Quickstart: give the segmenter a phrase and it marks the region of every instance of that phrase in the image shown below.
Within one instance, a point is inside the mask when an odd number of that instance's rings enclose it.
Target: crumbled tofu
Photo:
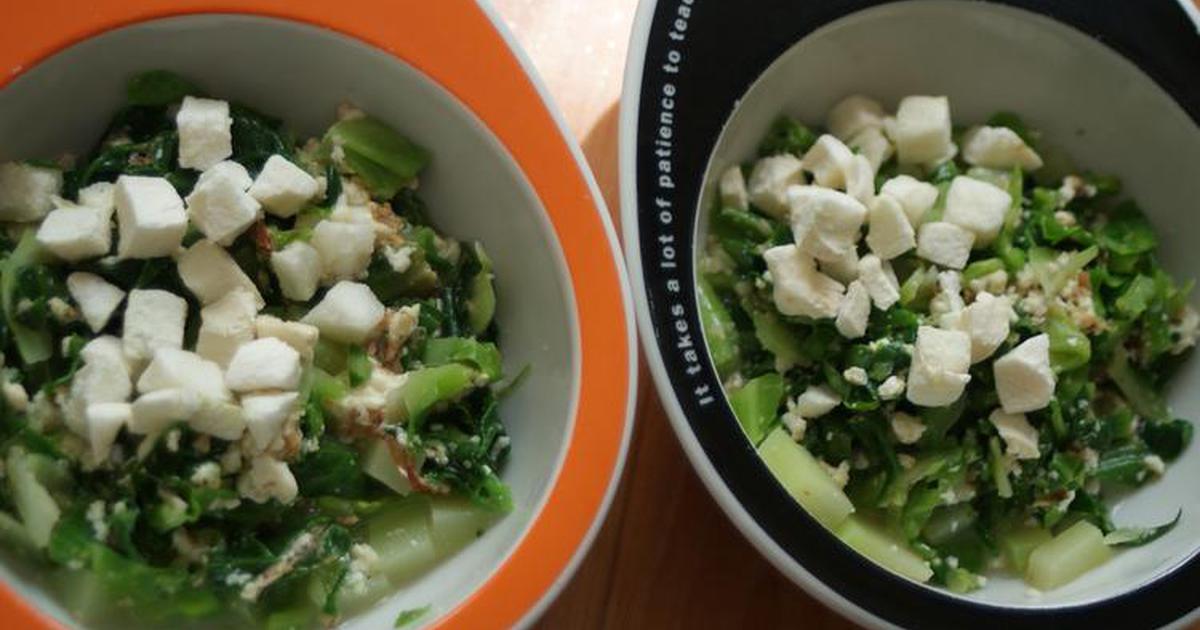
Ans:
[[[805,391],[796,400],[796,410],[802,417],[810,419],[822,416],[830,412],[841,403],[840,397],[832,390],[824,385],[808,386]]]
[[[132,404],[129,428],[131,433],[142,435],[154,435],[166,430],[172,423],[189,420],[201,406],[201,399],[191,390],[179,388],[158,390],[140,395]]]
[[[912,226],[916,228],[922,223],[925,215],[936,203],[939,193],[937,187],[932,184],[918,180],[910,175],[899,175],[884,182],[879,191],[880,195],[887,195],[899,201]]]
[[[977,293],[988,292],[997,295],[1005,292],[1009,278],[1007,273],[1003,268],[977,278],[971,280],[968,286],[972,292]]]
[[[1195,345],[1200,327],[1200,314],[1190,305],[1185,305],[1182,311],[1169,323],[1169,330],[1175,340],[1171,348],[1172,354],[1180,354]]]
[[[962,139],[962,158],[971,165],[996,169],[1010,169],[1018,166],[1026,172],[1037,170],[1043,165],[1043,161],[1037,153],[1025,143],[1017,133],[1005,127],[978,126],[967,130]]]
[[[855,339],[865,335],[871,308],[871,301],[869,293],[861,281],[855,279],[847,286],[845,294],[839,305],[836,316],[835,325],[840,334],[849,339]]]
[[[204,184],[209,180],[215,177],[220,177],[230,179],[236,184],[236,188],[241,191],[245,191],[249,189],[253,181],[249,173],[244,166],[237,162],[232,160],[224,160],[205,170],[199,176],[196,183],[197,187]]]
[[[929,310],[931,317],[944,328],[958,328],[965,305],[962,293],[961,274],[957,271],[950,270],[937,273],[937,279],[940,290],[930,301]]]
[[[853,153],[841,140],[830,134],[821,135],[804,156],[802,164],[804,170],[812,173],[815,182],[818,186],[837,189],[845,188],[847,184],[847,174],[852,167]]]
[[[833,190],[817,186],[793,186],[786,191],[790,208],[790,222],[795,242],[807,254],[821,260],[835,260],[845,257],[859,239],[862,226],[867,214],[866,206],[849,195]]]
[[[111,182],[96,182],[78,190],[77,195],[78,205],[90,207],[107,214],[111,218],[112,214],[115,209],[115,185]]]
[[[283,504],[288,504],[295,500],[298,492],[297,482],[286,463],[261,454],[252,460],[250,468],[242,473],[238,480],[238,490],[240,495],[257,503],[264,503],[273,499]]]
[[[877,172],[881,165],[887,161],[894,153],[894,149],[891,143],[880,128],[871,127],[862,130],[847,141],[847,146],[866,158],[871,165],[873,170]]]
[[[1008,413],[1001,409],[995,409],[990,413],[989,420],[995,427],[1006,446],[1006,453],[1018,459],[1037,459],[1040,455],[1038,444],[1039,433],[1029,422],[1024,413]]]
[[[218,463],[211,461],[207,461],[199,464],[193,469],[192,473],[189,477],[189,482],[195,485],[208,488],[219,488],[221,484],[221,468]]]
[[[749,207],[749,197],[744,176],[740,166],[734,165],[725,170],[720,177],[718,186],[721,202],[724,206],[746,211]]]
[[[66,423],[70,429],[80,436],[87,437],[85,412],[89,405],[104,402],[124,402],[129,398],[133,388],[128,366],[120,343],[115,337],[101,336],[87,343],[80,354],[84,364],[75,374],[72,380],[64,413]]]
[[[305,171],[280,155],[272,155],[265,163],[262,170],[249,190],[249,194],[259,201],[268,212],[281,217],[292,217],[311,199],[317,195],[319,186],[317,181]]]
[[[85,413],[84,422],[86,428],[87,438],[94,461],[98,463],[107,460],[120,429],[130,423],[132,419],[132,406],[125,402],[99,402],[87,405]]]
[[[254,319],[255,335],[259,338],[265,338],[269,337],[282,340],[298,352],[303,360],[307,361],[312,358],[315,347],[319,337],[319,329],[314,326],[299,322],[285,321],[269,315],[260,315]]]
[[[384,317],[385,307],[365,284],[343,281],[331,287],[319,303],[302,318],[302,322],[316,326],[324,337],[343,343],[361,343],[370,337]]]
[[[824,461],[819,459],[818,462],[825,472],[838,488],[844,489],[849,480],[849,463],[845,461],[840,462],[837,466],[833,466]]]
[[[773,299],[779,311],[785,315],[810,317],[815,319],[835,317],[843,294],[843,285],[818,271],[813,259],[801,252],[797,245],[782,245],[767,250],[763,255],[773,280]]]
[[[321,264],[323,281],[330,284],[339,280],[349,280],[356,279],[365,274],[374,250],[375,236],[374,229],[369,225],[323,220],[314,227],[311,243],[318,253]]]
[[[793,440],[798,442],[802,441],[807,430],[807,421],[799,412],[797,408],[797,402],[793,399],[788,399],[786,403],[788,409],[781,415],[780,419],[784,427],[786,427]]]
[[[350,391],[343,397],[331,403],[335,416],[345,421],[357,421],[369,416],[372,412],[384,409],[390,393],[403,385],[409,377],[407,373],[395,373],[372,361],[373,368],[367,382]]]
[[[876,307],[884,311],[900,300],[899,283],[890,263],[881,260],[875,254],[868,254],[859,260],[859,279],[863,284]]]
[[[176,116],[176,122],[179,138],[179,163],[181,167],[204,171],[232,155],[232,120],[228,103],[224,101],[186,96]]]
[[[851,247],[842,255],[830,260],[818,260],[819,270],[841,283],[847,284],[857,279],[859,258],[857,248]]]
[[[1164,475],[1166,469],[1166,465],[1163,459],[1157,455],[1148,455],[1143,458],[1143,463],[1147,470],[1158,476]]]
[[[246,421],[242,408],[238,405],[231,402],[211,401],[202,401],[200,406],[193,415],[188,418],[188,426],[196,432],[231,441],[239,439],[246,428]]]
[[[106,326],[111,317],[125,297],[125,291],[109,283],[98,275],[86,272],[73,272],[68,276],[66,281],[68,292],[81,311],[83,318],[93,333],[98,333]]]
[[[45,249],[57,257],[68,262],[76,262],[86,259],[106,255],[111,248],[111,213],[86,206],[59,207],[49,213],[43,220],[36,233],[36,239]]]
[[[915,405],[927,407],[942,407],[953,403],[960,397],[971,377],[967,372],[970,364],[970,337],[961,331],[943,330],[928,326],[919,326],[907,386],[907,399]]]
[[[846,188],[847,194],[864,204],[869,204],[875,197],[875,170],[868,159],[861,155],[853,155],[846,169]]]
[[[207,305],[223,298],[239,288],[249,292],[254,296],[257,307],[262,308],[265,303],[255,284],[242,270],[224,248],[210,240],[204,239],[198,241],[179,255],[177,262],[178,272],[184,284],[202,304]]]
[[[180,247],[188,222],[183,201],[166,178],[122,175],[117,180],[114,195],[118,225],[118,255],[122,258],[144,259],[171,255]]]
[[[243,189],[238,175],[226,169],[210,175],[203,183],[198,183],[186,199],[187,213],[193,224],[210,240],[227,247],[259,218],[261,211],[260,203]]]
[[[295,411],[298,394],[294,392],[284,392],[243,396],[241,402],[248,430],[258,450],[263,452],[280,436],[284,423]]]
[[[915,232],[900,202],[888,195],[879,195],[869,205],[869,229],[866,239],[867,246],[881,259],[889,260],[897,257],[916,247]]]
[[[201,309],[201,323],[196,344],[196,354],[225,368],[239,347],[255,338],[254,321],[258,308],[255,295],[241,288],[237,288],[215,302]]]
[[[905,392],[906,384],[904,378],[898,375],[891,375],[884,380],[877,388],[877,392],[880,398],[886,401],[893,400],[900,397]]]
[[[227,400],[231,398],[229,390],[225,387],[223,374],[221,368],[217,363],[207,360],[192,352],[173,348],[159,348],[154,352],[153,359],[137,380],[137,391],[142,394],[165,389],[184,389],[192,391],[202,399],[217,400]]]
[[[867,129],[882,129],[885,115],[881,104],[873,99],[860,95],[851,95],[844,98],[832,107],[827,116],[826,125],[832,134],[841,139],[847,139]]]
[[[896,412],[892,415],[891,422],[891,426],[893,433],[901,444],[910,445],[919,441],[925,431],[926,427],[921,419],[904,412]]]
[[[948,99],[943,96],[909,96],[901,100],[897,109],[895,124],[892,132],[898,155],[898,159],[901,164],[935,164],[955,154],[951,140],[951,119]]]
[[[285,297],[291,300],[304,302],[312,298],[316,291],[322,275],[322,267],[320,255],[314,247],[302,241],[294,241],[281,250],[272,253],[270,263]]]
[[[160,348],[182,348],[187,312],[187,303],[184,299],[166,291],[155,289],[134,289],[129,293],[124,314],[123,331],[123,344],[126,357],[136,361],[151,359],[154,351]]]
[[[868,384],[869,380],[868,375],[864,368],[857,366],[853,366],[844,370],[842,374],[843,379],[849,384],[857,386],[864,386]]]
[[[1053,396],[1056,380],[1050,365],[1049,354],[1049,335],[1041,334],[1027,339],[994,362],[993,367],[997,391],[1001,405],[1006,413],[1018,413],[1034,411],[1045,407]]]
[[[975,239],[974,233],[955,224],[943,221],[923,223],[918,230],[917,243],[917,255],[921,258],[942,266],[960,270],[965,266]]]
[[[959,321],[959,327],[971,337],[971,349],[972,363],[977,363],[991,356],[1009,335],[1010,323],[1015,316],[1010,299],[1006,296],[997,297],[985,292],[977,295],[974,302],[963,310],[963,314]]]
[[[946,204],[943,220],[971,231],[975,236],[973,247],[981,247],[989,244],[999,235],[1012,200],[1007,192],[992,184],[966,176],[958,176],[953,179],[947,193]]]
[[[770,215],[782,220],[786,220],[790,211],[787,190],[790,186],[803,184],[805,180],[801,160],[790,154],[780,154],[759,159],[752,169],[748,183],[749,199],[754,206]]]
[[[404,273],[412,266],[412,256],[416,249],[410,245],[404,245],[399,247],[389,246],[384,246],[382,250],[385,258],[394,271],[398,273]]]
[[[13,222],[34,221],[43,217],[54,207],[54,198],[60,194],[63,181],[62,172],[57,169],[48,168],[15,162],[0,163],[0,221]]]
[[[278,339],[269,337],[252,341],[239,347],[230,362],[225,375],[226,385],[235,392],[247,392],[272,389],[285,390],[295,390],[299,385],[301,370],[299,353],[288,344]]]

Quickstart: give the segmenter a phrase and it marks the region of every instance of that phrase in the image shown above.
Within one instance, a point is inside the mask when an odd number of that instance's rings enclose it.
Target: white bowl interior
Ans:
[[[701,244],[717,177],[727,167],[753,158],[757,144],[775,118],[784,112],[808,123],[822,125],[828,109],[846,95],[858,93],[877,98],[893,111],[898,100],[908,94],[948,95],[955,124],[979,124],[997,110],[1014,111],[1074,159],[1079,167],[1121,176],[1127,195],[1137,200],[1159,230],[1163,263],[1178,278],[1192,277],[1200,266],[1200,223],[1190,216],[1200,195],[1200,180],[1193,172],[1200,159],[1200,129],[1160,87],[1125,58],[1078,31],[1038,15],[992,3],[922,0],[886,5],[850,15],[812,33],[783,54],[751,87],[725,126],[709,162],[696,241]],[[1200,496],[1193,485],[1200,474],[1200,450],[1194,446],[1169,467],[1166,477],[1116,501],[1112,515],[1118,526],[1156,524],[1170,520],[1181,507],[1183,515],[1176,529],[1151,545],[1118,553],[1113,561],[1062,588],[1044,594],[1031,591],[1016,577],[994,576],[983,589],[966,597],[1004,606],[1043,607],[1077,604],[1108,597],[1146,583],[1192,557],[1200,547]],[[1168,397],[1175,415],[1200,422],[1200,360],[1183,366]]]
[[[513,375],[525,365],[533,367],[523,385],[502,403],[501,412],[512,437],[513,451],[503,476],[513,491],[515,510],[477,541],[372,610],[348,622],[347,627],[391,627],[398,610],[433,605],[428,620],[453,608],[488,578],[512,550],[539,511],[560,466],[572,428],[579,376],[578,338],[573,296],[562,253],[541,203],[504,147],[463,104],[420,72],[396,58],[344,35],[287,21],[248,16],[204,15],[179,17],[131,25],[79,43],[41,63],[0,92],[0,159],[45,157],[88,151],[123,100],[125,82],[134,72],[167,68],[193,79],[214,96],[242,102],[281,119],[300,137],[319,134],[332,122],[336,105],[349,100],[431,150],[435,158],[420,184],[434,224],[455,238],[481,239],[494,261],[499,301],[497,315],[506,370]],[[0,566],[0,576],[62,621],[69,622],[63,610],[38,589],[17,578],[9,567]]]

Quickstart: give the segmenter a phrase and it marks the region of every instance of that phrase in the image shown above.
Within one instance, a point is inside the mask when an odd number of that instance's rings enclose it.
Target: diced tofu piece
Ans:
[[[129,373],[129,360],[124,352],[122,340],[112,335],[102,335],[91,340],[80,350],[80,356],[85,364],[101,364],[107,369],[114,369],[123,366],[125,371]]]
[[[906,388],[906,383],[903,377],[893,374],[885,379],[876,389],[880,399],[887,401],[896,399],[903,394]]]
[[[321,262],[322,278],[326,283],[356,279],[365,274],[374,250],[375,235],[373,227],[368,225],[322,220],[314,228],[311,243],[318,253]]]
[[[1028,421],[1024,413],[1007,413],[999,408],[992,411],[988,420],[994,425],[1006,446],[1006,453],[1019,460],[1026,459],[1037,459],[1040,455],[1038,444],[1039,433]]]
[[[865,204],[869,204],[875,197],[875,171],[870,162],[864,155],[853,155],[846,171],[846,188],[847,194]]]
[[[910,222],[914,228],[918,227],[923,221],[925,214],[935,205],[939,193],[936,186],[916,179],[908,175],[899,175],[886,181],[880,188],[880,194],[890,196],[900,202]]]
[[[1027,339],[994,362],[993,367],[997,391],[1003,411],[1010,414],[1027,412],[1045,408],[1053,396],[1056,382],[1055,376],[1050,366],[1049,353],[1049,338],[1047,334],[1041,334]]]
[[[245,290],[255,297],[256,306],[261,309],[265,303],[255,284],[243,271],[225,249],[210,240],[202,239],[184,251],[176,261],[179,275],[184,284],[202,304],[207,305],[217,301],[234,291],[240,289]]]
[[[901,164],[931,164],[940,162],[953,155],[953,146],[951,140],[951,119],[948,99],[943,96],[909,96],[900,101],[897,111],[893,137],[898,153],[898,159]]]
[[[1043,165],[1043,161],[1037,153],[1025,143],[1017,133],[1006,127],[981,126],[972,128],[963,136],[962,143],[963,159],[970,164],[987,168],[1008,169],[1018,166],[1027,172],[1037,170]]]
[[[991,356],[1007,337],[1010,329],[1010,322],[1015,315],[1008,296],[994,296],[985,292],[977,294],[974,302],[965,308],[959,321],[959,327],[971,337],[972,347],[972,363],[977,363]]]
[[[241,346],[236,352],[230,362],[225,375],[226,385],[235,392],[249,392],[259,390],[294,390],[298,387],[301,375],[301,367],[299,353],[285,342],[274,338],[265,338],[255,340]]]
[[[125,402],[102,402],[88,405],[85,414],[85,422],[87,429],[87,439],[90,446],[93,460],[98,463],[107,460],[120,429],[129,424],[132,418],[132,409],[130,404]]]
[[[918,442],[924,433],[926,427],[920,418],[911,415],[903,412],[896,412],[892,415],[891,422],[893,433],[901,444],[909,445]]]
[[[149,360],[153,355],[154,351],[160,348],[182,348],[187,312],[187,304],[184,299],[166,291],[154,289],[134,289],[129,294],[124,315],[123,344],[126,357],[135,361]]]
[[[72,380],[64,415],[68,427],[80,436],[87,437],[86,410],[89,405],[104,402],[123,402],[128,399],[133,389],[127,364],[120,343],[115,337],[101,336],[87,343],[81,351],[83,365],[75,374]]]
[[[975,236],[974,247],[983,247],[992,242],[999,234],[1012,201],[1010,196],[1007,192],[992,184],[966,176],[958,176],[953,179],[947,193],[946,204],[943,220],[971,231]]]
[[[752,168],[748,184],[750,202],[760,210],[780,220],[786,220],[790,210],[787,191],[790,186],[803,184],[805,180],[801,160],[790,154],[780,154],[759,159]]]
[[[917,256],[942,266],[960,270],[966,265],[975,237],[974,233],[949,222],[940,221],[922,224],[918,230],[917,247]]]
[[[967,334],[956,330],[944,330],[928,326],[919,326],[907,386],[907,399],[915,405],[929,407],[942,407],[953,403],[960,397],[971,377],[967,373],[970,363],[971,340]]]
[[[847,141],[847,146],[866,158],[871,165],[873,170],[877,172],[881,165],[894,155],[894,149],[891,143],[880,128],[871,127],[862,130]]]
[[[866,239],[867,246],[881,259],[889,260],[897,257],[916,247],[915,232],[900,202],[888,195],[879,195],[869,205],[869,229]]]
[[[853,280],[847,287],[846,292],[839,306],[835,321],[836,328],[842,336],[851,339],[855,339],[865,335],[871,308],[870,294],[860,280]]]
[[[54,197],[60,194],[63,181],[62,172],[57,169],[35,166],[25,163],[7,162],[0,165],[0,221],[15,222],[34,221],[46,215],[54,206]]]
[[[230,246],[237,237],[258,220],[261,210],[259,202],[242,188],[239,175],[228,168],[220,171],[210,170],[206,180],[197,184],[186,199],[187,212],[191,220],[207,238],[224,246]]]
[[[216,177],[225,178],[233,181],[238,189],[242,191],[248,190],[252,184],[253,180],[246,168],[236,161],[230,160],[224,160],[216,164],[202,172],[195,183],[197,187]]]
[[[280,285],[281,291],[287,299],[298,301],[308,301],[315,293],[321,279],[322,269],[320,256],[317,250],[306,242],[294,241],[286,246],[283,250],[272,253],[270,263]]]
[[[267,211],[277,216],[284,217],[294,216],[305,204],[317,194],[319,185],[315,178],[281,155],[272,155],[265,163],[262,170],[249,190],[249,194],[259,201]]]
[[[36,234],[37,241],[46,249],[59,258],[69,262],[76,262],[89,258],[106,255],[111,248],[111,240],[110,213],[86,206],[75,206],[58,208],[50,212],[40,225]]]
[[[176,116],[176,122],[179,138],[179,163],[181,167],[204,171],[232,155],[232,120],[228,103],[224,101],[186,96]]]
[[[110,219],[115,209],[115,184],[111,182],[96,182],[78,190],[77,195],[78,205],[90,207],[107,214]]]
[[[231,396],[224,383],[224,376],[219,365],[192,352],[173,348],[161,348],[155,351],[153,358],[148,366],[142,373],[137,382],[137,391],[142,394],[160,390],[176,388],[191,390],[203,399],[214,400],[229,400]]]
[[[375,333],[385,314],[385,308],[368,286],[360,283],[342,281],[330,288],[319,303],[302,318],[301,322],[313,325],[319,329],[321,335],[331,340],[343,343],[361,343]]]
[[[796,411],[803,417],[809,419],[820,417],[831,411],[841,403],[840,397],[833,391],[825,385],[808,386],[803,393],[796,399]]]
[[[311,359],[319,336],[319,329],[315,326],[299,322],[287,321],[268,315],[259,315],[254,321],[256,336],[260,338],[270,337],[282,340],[296,350],[304,361]]]
[[[831,133],[841,139],[847,139],[867,129],[880,129],[883,125],[884,111],[880,103],[867,97],[859,95],[852,95],[846,97],[833,106],[827,116],[826,124]]]
[[[298,492],[297,482],[286,463],[265,455],[260,455],[253,459],[250,468],[242,473],[238,480],[238,490],[240,495],[257,503],[265,503],[273,499],[283,504],[288,504],[294,501]]]
[[[773,280],[773,299],[779,311],[785,315],[810,317],[815,319],[835,317],[843,294],[844,286],[818,271],[814,260],[800,251],[797,245],[781,245],[767,250],[763,255]]]
[[[182,199],[166,178],[122,175],[117,180],[114,195],[118,224],[118,255],[123,258],[142,259],[172,255],[179,248],[187,228],[187,217]]]
[[[846,256],[855,246],[861,235],[861,229],[868,211],[862,203],[847,194],[818,186],[792,186],[787,193],[790,209],[790,221],[795,242],[804,252],[821,260],[837,260]]]
[[[846,179],[854,154],[841,140],[831,134],[825,134],[819,137],[803,158],[803,166],[804,170],[812,173],[816,184],[823,187],[840,189],[846,187]]]
[[[746,211],[749,206],[749,198],[745,179],[740,166],[734,165],[725,170],[719,179],[719,193],[721,202],[724,206]]]
[[[200,408],[188,420],[188,426],[195,431],[225,440],[232,441],[239,439],[246,428],[246,421],[241,407],[231,402],[207,401],[202,401]]]
[[[843,255],[831,260],[819,260],[818,265],[821,272],[826,274],[843,284],[847,284],[858,278],[858,267],[859,259],[857,248],[851,247]]]
[[[283,425],[295,410],[298,397],[297,392],[285,392],[243,396],[241,402],[247,427],[259,452],[265,450],[280,436]]]
[[[255,296],[246,290],[239,288],[227,294],[221,299],[201,309],[201,322],[196,345],[196,354],[225,368],[239,347],[255,339],[254,320],[258,310]]]
[[[191,390],[179,388],[157,390],[141,395],[132,404],[132,414],[129,427],[131,433],[142,435],[156,434],[166,429],[172,424],[189,420],[201,407],[201,399]]]
[[[98,275],[86,272],[73,272],[68,276],[66,281],[68,292],[79,308],[85,321],[93,332],[97,333],[105,327],[113,314],[125,297],[125,291],[109,283]]]
[[[860,259],[859,266],[859,279],[867,291],[876,307],[884,311],[888,309],[899,300],[899,283],[891,264],[881,260],[875,254],[868,254]]]

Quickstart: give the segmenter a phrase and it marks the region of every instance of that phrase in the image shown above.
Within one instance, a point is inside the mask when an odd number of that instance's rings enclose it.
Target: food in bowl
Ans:
[[[0,527],[6,547],[42,565],[70,611],[91,625],[137,622],[298,627],[326,624],[369,605],[463,546],[511,508],[510,490],[498,476],[511,447],[496,404],[516,380],[502,381],[491,264],[480,243],[462,243],[433,229],[416,185],[431,155],[373,117],[346,105],[322,138],[296,143],[278,121],[240,105],[209,98],[184,77],[157,70],[131,79],[127,100],[92,153],[80,159],[14,161],[0,166],[0,217],[5,223],[0,293],[4,316],[3,449],[5,482],[0,485]]]
[[[832,107],[823,134],[787,117],[779,119],[761,142],[757,160],[722,171],[699,275],[699,306],[710,354],[739,423],[774,476],[812,516],[865,556],[905,576],[963,593],[980,587],[994,568],[1019,574],[1036,590],[1056,589],[1104,562],[1116,547],[1146,544],[1170,530],[1178,520],[1146,527],[1115,528],[1105,501],[1110,492],[1152,482],[1189,443],[1193,424],[1171,415],[1160,392],[1195,343],[1200,315],[1186,302],[1193,283],[1178,284],[1157,262],[1155,232],[1133,200],[1122,200],[1117,177],[1056,172],[1040,155],[1041,137],[1012,113],[998,113],[982,125],[957,130],[946,97],[908,96],[891,116],[872,98],[851,96]]]

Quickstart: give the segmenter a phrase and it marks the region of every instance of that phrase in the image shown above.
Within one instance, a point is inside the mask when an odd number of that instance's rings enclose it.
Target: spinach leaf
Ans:
[[[188,95],[197,95],[201,92],[192,82],[172,72],[164,70],[152,70],[138,74],[131,78],[127,85],[126,93],[128,102],[132,105],[141,106],[164,106],[181,100]]]

